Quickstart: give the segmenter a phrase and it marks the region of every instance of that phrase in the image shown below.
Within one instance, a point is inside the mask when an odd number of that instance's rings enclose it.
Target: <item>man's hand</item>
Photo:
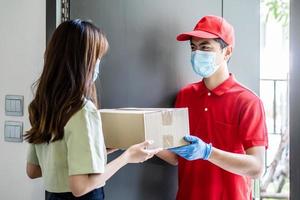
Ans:
[[[188,135],[184,137],[185,140],[191,143],[188,145],[179,147],[171,148],[169,150],[184,158],[188,160],[193,160],[202,159],[206,160],[210,157],[212,150],[212,145],[204,142],[199,138],[195,136]]]

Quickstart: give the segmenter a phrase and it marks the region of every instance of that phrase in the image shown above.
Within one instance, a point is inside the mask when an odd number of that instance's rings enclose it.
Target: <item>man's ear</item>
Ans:
[[[225,55],[225,60],[228,61],[232,55],[233,47],[230,45],[226,47],[225,50],[225,54],[224,57]]]

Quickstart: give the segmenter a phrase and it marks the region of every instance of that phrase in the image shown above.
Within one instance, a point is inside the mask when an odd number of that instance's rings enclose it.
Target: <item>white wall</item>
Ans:
[[[32,98],[31,85],[37,78],[42,68],[43,58],[43,53],[45,49],[45,0],[0,0],[0,17],[1,21],[0,32],[0,200],[39,200],[44,198],[44,191],[41,180],[31,180],[25,175],[26,153],[27,145],[25,142],[21,143],[12,143],[4,142],[4,120],[12,120],[23,121],[25,126],[23,130],[28,130],[29,126],[27,107]],[[23,117],[5,117],[4,102],[6,94],[24,95],[25,103],[25,112]]]

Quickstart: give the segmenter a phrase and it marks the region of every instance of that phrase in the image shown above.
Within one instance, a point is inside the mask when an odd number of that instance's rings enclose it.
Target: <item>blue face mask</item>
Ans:
[[[97,79],[99,75],[100,71],[100,59],[97,59],[95,66],[93,77],[93,81],[94,83]]]
[[[211,52],[196,50],[197,51],[192,51],[191,56],[191,61],[194,72],[202,77],[206,78],[209,77],[216,72],[219,67],[220,66],[216,64],[216,54],[215,52]]]

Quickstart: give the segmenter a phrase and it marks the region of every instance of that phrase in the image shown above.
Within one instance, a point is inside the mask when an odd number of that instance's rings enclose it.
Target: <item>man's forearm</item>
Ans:
[[[168,150],[165,150],[161,151],[155,155],[162,159],[169,163],[169,164],[173,165],[177,165],[178,163],[178,159],[177,155],[173,153]]]
[[[256,178],[260,177],[263,171],[264,167],[264,155],[264,147],[255,147],[255,149],[251,149],[246,153],[248,154],[240,154],[228,152],[215,148],[213,148],[210,158],[208,160],[212,163],[229,172],[244,176],[248,176],[252,178]]]

